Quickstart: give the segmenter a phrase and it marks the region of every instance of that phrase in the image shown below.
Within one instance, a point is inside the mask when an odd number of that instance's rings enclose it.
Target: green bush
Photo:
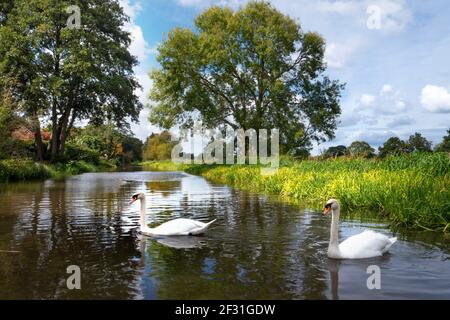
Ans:
[[[18,181],[40,179],[50,178],[52,175],[52,170],[47,166],[43,164],[40,164],[30,160],[24,160],[10,159],[8,160],[0,160],[0,181]]]
[[[71,144],[67,144],[65,148],[65,152],[63,162],[77,161],[81,161],[97,165],[100,163],[100,158],[98,153],[88,148],[75,145]]]

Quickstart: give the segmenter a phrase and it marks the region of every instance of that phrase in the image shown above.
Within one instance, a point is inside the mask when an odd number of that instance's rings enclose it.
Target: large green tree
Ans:
[[[89,120],[96,123],[112,120],[118,127],[127,125],[127,117],[133,121],[137,121],[139,112],[142,107],[133,91],[140,86],[133,76],[133,68],[138,61],[129,52],[130,36],[123,27],[128,18],[116,0],[17,0],[9,5],[2,5],[2,13],[0,17],[0,70],[2,74],[0,86],[12,96],[23,112],[32,122],[35,134],[39,160],[43,158],[44,151],[40,135],[41,122],[46,118],[51,122],[52,138],[50,145],[50,153],[53,161],[64,154],[65,141],[76,120]],[[81,25],[77,28],[69,27],[67,23],[70,14],[66,11],[68,6],[78,5],[81,15]]]
[[[143,147],[143,156],[144,160],[166,160],[171,158],[171,154],[173,147],[178,143],[171,140],[171,136],[170,132],[166,130],[158,134],[153,132],[146,140]]]
[[[283,151],[293,152],[311,146],[312,141],[323,141],[334,136],[337,117],[340,113],[339,98],[344,85],[335,80],[330,80],[324,73],[327,65],[324,61],[325,41],[318,33],[304,32],[296,21],[280,12],[266,2],[252,1],[235,12],[227,7],[211,7],[199,15],[195,21],[196,30],[177,28],[171,31],[159,47],[158,61],[162,68],[150,72],[153,83],[151,98],[155,103],[151,107],[150,121],[167,129],[175,125],[190,126],[197,118],[210,128],[225,127],[248,129],[280,129],[280,143]]]
[[[344,156],[348,154],[348,150],[347,150],[346,146],[342,145],[337,145],[339,146],[333,146],[328,148],[322,155],[323,158],[330,158],[335,157]]]
[[[353,141],[347,150],[350,155],[354,157],[358,157],[369,158],[375,156],[375,151],[370,145],[370,144],[364,141]]]
[[[415,152],[413,151],[422,152],[431,152],[432,150],[431,146],[433,144],[420,134],[420,133],[416,132],[415,134],[410,136],[407,142],[408,147],[410,152]]]
[[[381,157],[385,157],[389,155],[397,155],[401,154],[408,153],[410,152],[410,148],[406,142],[397,137],[390,137],[383,145],[378,148],[379,150],[379,156]]]

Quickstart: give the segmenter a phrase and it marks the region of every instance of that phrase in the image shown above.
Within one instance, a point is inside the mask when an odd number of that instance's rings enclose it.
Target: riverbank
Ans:
[[[104,170],[113,167],[112,165],[105,162],[98,165],[91,164],[84,161],[72,161],[62,164],[53,164],[41,163],[30,160],[22,160],[10,159],[8,160],[0,160],[0,182],[8,182],[34,180],[41,180],[50,178],[57,179],[62,179],[66,177],[87,172],[94,172]]]
[[[364,209],[378,213],[384,218],[388,219],[393,227],[405,227],[450,232],[450,164],[448,155],[444,153],[414,154],[378,159],[351,159],[342,157],[337,159],[292,161],[283,160],[278,171],[271,175],[263,175],[259,166],[229,165],[195,165],[175,164],[168,161],[143,163],[148,169],[174,171],[179,170],[202,176],[211,181],[230,185],[239,188],[262,193],[279,195],[283,198],[300,202],[319,210],[325,201],[333,197],[339,199],[344,210],[349,212]]]

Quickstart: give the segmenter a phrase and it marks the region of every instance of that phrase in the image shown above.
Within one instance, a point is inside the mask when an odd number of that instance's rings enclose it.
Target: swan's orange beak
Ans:
[[[326,208],[328,207],[324,207],[323,211],[323,215],[324,213],[325,215],[329,213],[331,209],[330,207]]]

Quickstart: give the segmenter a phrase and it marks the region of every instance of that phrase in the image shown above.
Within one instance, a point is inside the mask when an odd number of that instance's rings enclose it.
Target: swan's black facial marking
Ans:
[[[139,194],[136,194],[132,196],[132,199],[130,203],[128,204],[131,204],[138,200]]]
[[[323,214],[325,214],[325,215],[329,213],[331,209],[332,203],[327,203],[324,208],[323,210]]]

